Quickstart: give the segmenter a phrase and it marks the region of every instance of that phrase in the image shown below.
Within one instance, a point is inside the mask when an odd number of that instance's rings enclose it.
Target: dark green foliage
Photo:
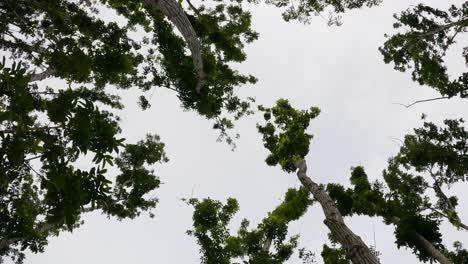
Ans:
[[[240,74],[229,66],[230,62],[241,62],[245,60],[244,45],[256,39],[258,34],[250,29],[251,22],[250,13],[243,10],[242,2],[220,3],[213,8],[202,7],[195,12],[191,9],[186,11],[199,37],[203,50],[203,60],[207,83],[200,95],[195,90],[195,78],[192,59],[186,52],[184,40],[176,34],[171,24],[159,13],[148,13],[139,1],[83,1],[72,3],[62,0],[44,1],[4,1],[0,9],[1,16],[0,23],[0,48],[10,52],[15,60],[23,59],[23,66],[41,72],[37,67],[45,67],[54,69],[54,75],[75,83],[91,83],[100,89],[111,83],[120,88],[138,87],[142,92],[159,87],[175,90],[185,109],[194,110],[206,117],[213,120],[223,136],[230,140],[226,133],[231,118],[237,119],[249,113],[250,101],[241,99],[234,94],[234,87],[257,81],[254,77]],[[128,24],[122,27],[115,23],[106,23],[100,19],[97,8],[113,8],[128,19]],[[134,31],[143,29],[148,31],[142,41],[128,37]],[[149,106],[146,98],[142,95],[140,101],[144,109]]]
[[[7,56],[0,65],[0,201],[0,257],[9,256],[21,263],[23,250],[42,251],[47,242],[47,237],[64,229],[72,230],[79,225],[81,213],[99,209],[108,215],[120,218],[132,218],[155,207],[157,200],[152,194],[161,182],[149,166],[167,161],[160,138],[152,135],[133,145],[120,137],[119,117],[115,114],[123,107],[118,96],[112,94],[112,89],[138,88],[140,106],[145,109],[151,106],[145,94],[151,89],[167,88],[176,92],[184,109],[193,110],[214,122],[214,126],[229,143],[234,144],[226,131],[234,126],[232,121],[251,113],[250,106],[252,99],[242,100],[234,92],[234,87],[255,82],[255,77],[240,74],[231,67],[231,62],[245,61],[244,45],[256,39],[258,34],[251,30],[251,16],[242,7],[242,2],[220,3],[211,8],[187,9],[187,14],[201,42],[206,84],[200,93],[195,92],[196,79],[192,60],[186,49],[186,44],[166,18],[158,12],[148,12],[140,1],[102,0],[67,1],[63,0],[6,0],[0,2],[0,48]],[[116,11],[125,22],[121,24],[103,21],[99,10]],[[53,87],[33,83],[50,76],[65,79],[66,85]],[[89,159],[86,170],[76,164]],[[121,171],[114,175],[107,170],[112,167]],[[136,31],[142,39],[133,37]],[[43,78],[37,76],[44,72]]]
[[[439,91],[442,95],[450,97],[457,96],[464,98],[468,97],[468,72],[464,72],[458,77],[454,78],[450,78],[444,58],[448,49],[455,43],[455,38],[466,32],[468,25],[468,1],[459,6],[451,6],[447,11],[439,10],[423,4],[420,4],[413,8],[403,12],[398,16],[394,17],[398,20],[394,25],[395,29],[404,28],[407,30],[403,33],[398,33],[390,37],[380,49],[386,63],[393,62],[395,69],[401,71],[412,70],[412,79],[423,85],[427,85]],[[468,66],[468,50],[465,46],[463,55]]]
[[[150,136],[136,144],[126,144],[119,136],[118,118],[109,112],[101,110],[99,106],[120,107],[117,97],[105,93],[102,89],[71,88],[41,97],[34,86],[28,84],[30,78],[19,64],[10,68],[0,65],[1,128],[0,133],[0,195],[2,202],[0,206],[0,235],[2,247],[0,251],[2,256],[19,253],[14,246],[19,245],[22,251],[27,248],[35,252],[43,250],[49,235],[65,228],[71,230],[79,225],[81,212],[100,209],[107,214],[119,217],[133,217],[156,206],[155,200],[143,197],[159,186],[159,178],[145,166],[167,161],[164,151],[164,145],[157,136]],[[75,165],[77,160],[87,153],[92,159],[89,169],[82,169]],[[122,174],[115,177],[107,172],[107,168],[114,165],[114,161]],[[47,123],[40,115],[48,117]]]
[[[467,147],[468,133],[464,126],[464,119],[452,120],[444,120],[444,127],[439,127],[433,123],[429,122],[424,122],[423,127],[414,130],[414,134],[405,136],[404,144],[400,150],[399,154],[396,158],[398,163],[406,167],[412,167],[418,172],[429,171],[436,178],[438,182],[450,184],[460,181],[467,181],[468,173],[468,156],[466,152]]]
[[[294,162],[298,159],[302,159],[309,153],[309,146],[312,135],[306,133],[310,120],[318,116],[320,112],[319,108],[315,107],[311,107],[309,111],[303,110],[297,110],[292,107],[286,99],[279,99],[274,107],[270,108],[259,107],[259,110],[264,113],[264,117],[267,122],[265,125],[257,125],[258,130],[263,136],[264,146],[272,153],[266,158],[266,163],[271,166],[280,165],[282,169],[288,172],[292,172],[296,169]]]
[[[439,231],[439,222],[433,214],[426,214],[427,199],[418,190],[419,186],[419,182],[400,170],[387,169],[384,173],[384,178],[389,189],[388,192],[384,192],[383,185],[377,182],[371,185],[362,167],[353,168],[351,179],[353,185],[353,189],[346,189],[340,185],[336,184],[328,184],[327,189],[328,193],[334,200],[343,216],[356,214],[360,215],[379,216],[383,218],[386,223],[396,225],[395,235],[397,245],[411,248],[421,261],[427,261],[432,258],[430,254],[424,250],[416,240],[415,233],[419,233],[435,246],[443,248],[441,241],[441,235]]]
[[[302,261],[303,264],[312,264],[316,263],[316,259],[315,255],[312,251],[311,251],[303,248],[299,249],[299,257]]]
[[[455,250],[452,252],[446,252],[446,253],[454,264],[467,264],[468,262],[468,251],[465,249],[463,247],[461,243],[457,241],[453,245]]]
[[[237,236],[231,235],[227,226],[234,215],[239,209],[236,200],[232,199],[228,199],[226,205],[208,198],[201,201],[194,199],[188,200],[189,204],[193,205],[195,210],[193,216],[193,229],[188,231],[188,234],[194,236],[197,240],[200,246],[201,258],[202,263],[213,264],[230,263],[235,259],[243,259],[242,263],[257,264],[277,264],[284,263],[291,255],[294,249],[297,245],[297,237],[293,237],[286,241],[287,236],[288,224],[292,221],[299,219],[306,211],[311,202],[308,191],[302,188],[298,190],[294,189],[289,189],[285,196],[284,201],[263,220],[256,229],[249,231],[249,222],[244,219],[238,232]],[[270,250],[271,245],[274,249]]]
[[[335,246],[334,247],[330,247],[326,245],[323,245],[323,248],[321,253],[322,259],[323,257],[324,264],[349,264],[351,263],[349,259],[347,258],[346,253],[343,249]]]

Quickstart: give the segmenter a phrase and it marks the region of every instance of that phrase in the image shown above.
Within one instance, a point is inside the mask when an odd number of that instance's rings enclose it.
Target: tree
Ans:
[[[49,236],[80,227],[82,213],[98,210],[111,217],[133,218],[156,207],[154,191],[161,184],[150,165],[168,161],[163,144],[157,135],[150,135],[138,142],[131,143],[120,137],[118,110],[124,107],[111,89],[137,89],[141,94],[139,103],[143,110],[151,106],[144,94],[152,89],[162,88],[173,90],[180,100],[183,109],[195,111],[213,122],[222,139],[233,145],[233,139],[228,133],[235,120],[252,113],[252,98],[242,99],[235,94],[235,87],[256,82],[253,76],[238,73],[230,65],[246,60],[244,46],[257,38],[258,34],[252,30],[250,13],[244,10],[242,1],[202,3],[197,7],[189,1],[161,0],[126,1],[116,0],[5,0],[0,3],[0,47],[6,54],[0,66],[0,258],[9,257],[19,263],[24,259],[23,250],[42,251]],[[194,208],[194,229],[187,232],[199,241],[203,263],[228,263],[240,258],[246,263],[282,263],[289,259],[297,245],[297,237],[286,240],[289,223],[301,217],[311,203],[309,192],[323,209],[332,247],[324,245],[321,255],[326,263],[379,263],[378,254],[345,224],[343,217],[358,214],[383,218],[385,223],[395,225],[396,245],[411,248],[422,262],[466,263],[468,252],[457,242],[452,252],[443,244],[439,227],[443,220],[464,231],[468,228],[456,212],[457,197],[446,195],[446,187],[465,180],[467,171],[467,133],[461,120],[445,120],[445,128],[429,122],[406,137],[400,152],[391,159],[383,174],[384,182],[370,183],[363,167],[353,168],[350,180],[354,188],[346,188],[339,184],[320,185],[307,175],[306,157],[312,136],[306,132],[309,122],[319,114],[319,109],[297,110],[282,98],[271,108],[259,107],[267,123],[257,127],[270,154],[265,161],[272,166],[278,165],[287,173],[296,172],[303,189],[287,191],[283,203],[269,214],[255,229],[249,230],[247,221],[243,222],[237,235],[231,234],[227,226],[239,207],[234,199],[229,199],[226,204],[210,199],[188,201]],[[393,63],[397,71],[411,70],[413,80],[437,90],[443,98],[468,97],[468,72],[451,79],[444,59],[446,52],[468,25],[468,2],[445,11],[421,4],[398,15],[394,28],[407,30],[389,37],[380,50],[386,63]],[[317,0],[296,2],[277,0],[266,2],[284,10],[283,19],[309,23],[314,15],[329,12],[329,24],[341,25],[340,15],[348,10],[378,5],[380,0]],[[113,11],[124,23],[108,22],[99,14],[103,9]],[[78,159],[90,159],[91,169],[84,169],[77,165]],[[40,81],[58,77],[62,82],[49,87]],[[313,262],[313,255],[302,252],[305,261]],[[468,50],[464,46],[463,55],[468,66]],[[428,194],[432,189],[436,197]]]
[[[377,181],[371,184],[368,179],[363,167],[353,168],[350,180],[354,188],[346,188],[339,184],[328,184],[326,188],[317,184],[306,174],[307,168],[304,158],[309,151],[309,142],[313,137],[305,132],[311,119],[315,118],[320,111],[316,108],[311,108],[310,112],[296,110],[285,100],[279,100],[273,108],[259,107],[267,123],[257,127],[263,136],[264,145],[271,152],[265,162],[269,165],[280,165],[285,172],[296,172],[301,182],[321,205],[326,218],[324,222],[330,231],[330,239],[335,246],[331,248],[324,244],[322,255],[325,263],[379,263],[378,252],[369,247],[343,223],[342,217],[356,214],[374,217],[382,217],[385,223],[395,225],[396,246],[411,248],[416,256],[423,262],[456,263],[467,263],[466,251],[458,241],[454,245],[454,251],[450,251],[443,243],[439,227],[444,220],[449,222],[456,228],[466,231],[467,227],[457,214],[456,209],[458,197],[445,195],[444,189],[467,178],[468,151],[468,134],[463,126],[464,120],[444,120],[445,127],[441,128],[430,122],[425,122],[422,128],[414,129],[414,134],[406,135],[403,145],[397,155],[389,160],[388,168],[383,172],[385,183]],[[468,2],[459,7],[453,6],[447,11],[438,10],[422,4],[405,11],[399,16],[394,17],[399,21],[393,25],[396,29],[405,26],[410,29],[404,34],[399,33],[389,38],[380,50],[386,63],[394,62],[396,70],[403,71],[412,69],[412,78],[420,84],[432,87],[441,93],[442,97],[434,99],[449,98],[454,96],[467,97],[468,86],[467,73],[450,80],[444,60],[445,53],[454,42],[458,34],[465,32],[468,25]],[[309,12],[301,5],[295,12],[286,13],[285,18],[296,18],[303,21],[310,16]],[[468,64],[466,48],[463,54]],[[430,191],[434,191],[435,197],[431,199]]]
[[[194,207],[193,220],[193,229],[188,231],[188,234],[194,236],[197,240],[200,246],[201,262],[208,264],[228,264],[237,259],[242,259],[243,263],[256,264],[280,264],[289,259],[297,245],[297,236],[292,237],[286,242],[289,223],[300,218],[306,211],[309,206],[312,202],[309,198],[309,192],[304,188],[299,189],[289,189],[285,195],[284,201],[276,208],[260,223],[256,229],[249,230],[249,221],[245,219],[242,222],[239,230],[236,235],[232,235],[227,227],[233,216],[239,209],[237,201],[232,198],[228,199],[224,206],[221,202],[206,198],[201,201],[197,199],[191,199],[187,202]]]
[[[455,78],[450,78],[444,58],[449,48],[455,43],[456,39],[462,33],[467,32],[468,22],[468,1],[459,6],[452,5],[447,11],[441,10],[422,4],[402,12],[399,16],[395,15],[396,22],[393,25],[395,29],[406,28],[406,32],[393,35],[388,39],[380,50],[384,57],[384,60],[387,64],[393,62],[395,70],[404,71],[411,69],[412,78],[421,85],[427,85],[439,91],[442,96],[447,97],[460,96],[462,99],[468,97],[468,72],[464,72],[459,76]],[[468,47],[464,47],[462,55],[468,66]]]
[[[150,135],[135,144],[120,137],[119,119],[116,113],[123,107],[118,96],[112,94],[112,87],[119,89],[136,88],[141,93],[139,105],[144,109],[150,106],[144,94],[151,89],[166,88],[176,92],[184,109],[192,110],[214,121],[214,128],[221,130],[221,137],[232,144],[232,139],[226,132],[233,126],[232,121],[250,113],[249,108],[250,100],[242,100],[234,94],[234,88],[240,85],[255,82],[255,77],[241,74],[231,68],[230,63],[245,61],[244,45],[256,39],[258,34],[250,29],[250,14],[242,9],[242,2],[218,3],[213,7],[185,8],[173,0],[157,1],[82,0],[78,1],[52,0],[17,1],[7,0],[0,3],[0,47],[5,53],[0,69],[0,258],[10,257],[18,262],[23,260],[23,251],[28,249],[34,252],[41,252],[47,243],[47,238],[64,230],[72,230],[81,224],[80,217],[83,213],[98,210],[109,216],[120,218],[133,218],[155,207],[157,200],[154,196],[160,182],[150,165],[167,161],[163,144],[157,135]],[[126,23],[107,22],[99,15],[102,9],[114,11]],[[77,159],[89,159],[92,169],[84,169],[76,164]],[[50,86],[39,82],[50,78],[60,78],[64,82]],[[133,32],[139,32],[140,38],[131,37]],[[187,55],[186,46],[192,54]]]
[[[345,223],[341,214],[334,202],[321,186],[313,181],[307,174],[307,168],[305,157],[309,151],[309,146],[312,135],[306,133],[310,120],[316,117],[320,112],[318,108],[313,107],[308,111],[298,111],[291,106],[288,101],[283,99],[278,101],[274,107],[270,108],[259,107],[260,111],[264,112],[264,117],[267,123],[264,125],[258,125],[258,130],[263,136],[264,146],[272,153],[266,158],[266,163],[271,166],[278,165],[286,172],[293,172],[297,170],[297,174],[298,178],[302,184],[313,196],[321,206],[325,215],[324,223],[329,229],[334,240],[338,241],[344,249],[346,254],[353,263],[381,263],[359,236],[354,233]]]
[[[456,211],[457,196],[446,196],[443,190],[445,185],[451,185],[465,180],[467,175],[467,156],[466,152],[468,135],[462,124],[464,120],[445,120],[445,127],[441,128],[429,122],[425,122],[423,127],[414,130],[414,134],[407,135],[403,145],[397,155],[390,159],[388,167],[383,173],[385,183],[377,181],[373,184],[369,183],[368,178],[362,167],[355,167],[350,178],[353,189],[347,189],[338,184],[328,184],[327,190],[336,203],[343,215],[351,215],[355,214],[382,217],[385,223],[394,225],[397,246],[410,247],[422,262],[437,260],[440,263],[466,263],[465,252],[460,243],[455,243],[456,252],[450,252],[442,242],[442,235],[439,228],[445,219],[457,228],[467,232],[466,226],[459,217]],[[435,200],[429,193],[435,192]]]

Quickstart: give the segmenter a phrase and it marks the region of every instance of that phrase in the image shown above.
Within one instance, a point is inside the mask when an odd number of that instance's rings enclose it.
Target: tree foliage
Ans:
[[[154,208],[157,202],[154,191],[160,186],[160,180],[154,171],[154,164],[168,162],[160,137],[152,134],[135,143],[123,139],[118,112],[124,107],[114,89],[133,89],[139,96],[139,105],[144,110],[151,107],[150,96],[155,89],[168,89],[175,92],[183,109],[195,112],[213,122],[213,128],[220,130],[220,138],[234,145],[230,132],[236,120],[252,113],[253,98],[242,98],[236,94],[236,88],[256,83],[256,77],[236,71],[232,65],[246,60],[245,45],[257,39],[258,35],[251,27],[251,14],[245,10],[245,4],[259,1],[202,1],[195,6],[190,1],[160,0],[76,0],[2,0],[0,4],[0,48],[4,56],[0,66],[0,262],[7,256],[20,264],[24,259],[23,251],[41,252],[47,244],[48,237],[80,226],[83,213],[98,210],[110,217],[133,218]],[[321,255],[325,263],[349,263],[358,256],[371,256],[368,263],[377,263],[378,252],[368,247],[344,224],[343,217],[358,215],[382,218],[386,224],[394,225],[396,246],[410,248],[421,262],[467,263],[468,253],[458,241],[451,248],[442,241],[441,226],[445,221],[462,231],[468,230],[457,210],[458,196],[448,194],[451,186],[464,182],[468,175],[467,132],[462,119],[447,119],[442,126],[425,121],[423,126],[406,135],[402,146],[383,172],[383,181],[370,182],[363,167],[353,167],[350,179],[351,189],[339,184],[318,185],[307,176],[306,157],[312,137],[307,131],[310,121],[318,116],[320,109],[296,110],[286,99],[280,99],[272,108],[258,107],[266,122],[257,127],[269,152],[266,163],[271,166],[279,165],[284,172],[296,172],[304,188],[288,190],[282,203],[253,229],[245,219],[236,235],[227,228],[239,208],[236,199],[228,199],[225,204],[211,199],[192,199],[187,202],[194,207],[193,229],[187,232],[198,240],[203,263],[285,263],[297,247],[297,236],[288,237],[288,224],[300,218],[312,202],[309,193],[320,203],[326,216],[325,223],[330,230],[331,246],[324,244]],[[468,27],[468,2],[442,10],[423,4],[412,7],[394,16],[396,33],[389,37],[380,49],[384,62],[393,64],[396,71],[411,71],[412,80],[437,90],[443,97],[468,97],[468,72],[452,76],[445,56]],[[350,10],[376,6],[381,0],[323,0],[297,1],[269,0],[265,3],[282,9],[284,19],[309,23],[312,17],[328,12],[328,23],[339,25],[341,14]],[[305,262],[315,262],[314,254],[303,250],[299,254]],[[109,10],[118,21],[111,21],[102,14]],[[468,47],[463,47],[462,55],[468,67]],[[48,85],[38,82],[50,78],[60,79]]]
[[[201,262],[208,264],[238,263],[261,264],[278,264],[283,263],[288,260],[296,247],[298,237],[294,236],[287,239],[288,227],[289,223],[298,219],[304,214],[309,206],[312,202],[309,197],[309,192],[303,188],[298,189],[289,189],[285,195],[284,201],[264,218],[262,222],[258,225],[256,229],[249,230],[249,221],[244,219],[236,235],[232,235],[228,227],[233,216],[239,209],[237,201],[231,198],[224,205],[220,202],[209,198],[201,200],[195,199],[191,199],[187,202],[194,207],[193,220],[193,229],[187,232],[196,238],[202,255]],[[273,246],[273,250],[269,249]]]
[[[412,78],[420,84],[429,86],[437,90],[441,95],[449,97],[458,96],[464,98],[468,97],[468,72],[464,72],[459,76],[454,78],[450,78],[445,60],[446,53],[455,42],[457,37],[466,32],[468,25],[468,1],[459,6],[452,5],[447,11],[441,10],[422,4],[402,12],[400,15],[395,15],[396,22],[393,25],[395,29],[404,29],[404,33],[398,33],[390,37],[380,49],[386,63],[393,63],[396,70],[401,71],[411,70]],[[462,55],[468,67],[468,47],[463,47]]]
[[[205,84],[199,92],[196,88],[199,77],[192,58],[196,55],[187,52],[190,43],[178,34],[170,19],[161,10],[148,8],[146,1],[92,0],[69,1],[61,0],[50,0],[19,1],[7,0],[0,3],[0,47],[5,55],[0,66],[0,201],[0,257],[9,256],[21,263],[23,250],[42,251],[47,242],[47,237],[64,229],[71,230],[80,225],[80,216],[85,212],[99,210],[105,214],[119,218],[132,218],[155,207],[157,200],[153,192],[161,183],[151,167],[154,163],[167,161],[163,144],[158,136],[150,135],[135,144],[126,141],[120,134],[118,111],[123,108],[119,97],[113,94],[114,89],[135,89],[140,95],[140,106],[145,109],[151,106],[146,93],[153,89],[170,89],[176,92],[183,109],[195,111],[214,122],[214,126],[228,142],[233,143],[227,131],[233,126],[232,120],[248,114],[251,101],[239,98],[234,92],[235,87],[257,81],[253,76],[241,74],[231,67],[231,62],[245,61],[244,45],[256,39],[258,35],[250,27],[252,18],[239,1],[226,3],[218,2],[213,6],[182,10],[197,34],[196,41],[200,42]],[[113,11],[123,22],[106,21],[102,11]],[[63,80],[47,86],[37,82],[52,77]],[[91,162],[86,168],[78,164],[84,160]]]

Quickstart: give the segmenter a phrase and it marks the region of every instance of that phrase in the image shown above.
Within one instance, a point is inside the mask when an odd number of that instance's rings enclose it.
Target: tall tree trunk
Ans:
[[[181,33],[185,40],[190,50],[195,70],[198,80],[196,87],[197,92],[200,92],[205,84],[205,76],[203,66],[202,56],[201,49],[198,37],[187,16],[183,9],[176,0],[144,0],[144,5],[146,9],[150,12],[153,10],[158,10],[168,18],[177,28]]]
[[[302,184],[311,192],[314,197],[320,204],[325,215],[325,219],[324,222],[331,232],[334,238],[336,238],[346,252],[351,261],[355,264],[376,264],[380,262],[365,243],[363,242],[361,238],[348,228],[344,221],[342,216],[331,197],[316,183],[311,178],[307,176],[307,167],[306,162],[303,160],[295,164],[298,169],[297,175]]]

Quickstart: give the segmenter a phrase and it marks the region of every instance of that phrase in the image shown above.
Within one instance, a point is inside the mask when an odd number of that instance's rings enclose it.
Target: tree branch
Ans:
[[[41,81],[49,77],[55,73],[55,70],[51,68],[49,68],[44,71],[40,73],[35,73],[31,74],[31,82],[40,81]]]
[[[174,0],[144,0],[144,7],[150,12],[156,10],[158,10],[164,14],[177,28],[181,33],[185,40],[191,52],[193,62],[198,80],[196,86],[196,90],[199,94],[202,88],[206,85],[201,49],[197,34],[191,24],[185,12],[181,6]]]
[[[452,27],[457,26],[467,26],[468,24],[468,18],[463,18],[465,19],[461,19],[458,21],[450,23],[440,26],[437,28],[431,31],[425,32],[418,35],[418,36],[423,38],[429,36],[431,36],[442,31],[444,31]]]
[[[346,252],[353,263],[366,264],[376,264],[381,263],[359,236],[354,233],[345,223],[342,216],[331,197],[316,183],[311,178],[307,176],[307,166],[305,160],[301,160],[294,165],[298,168],[297,175],[302,184],[307,188],[314,197],[320,204],[325,215],[325,219],[324,222],[331,232],[334,238],[336,238]]]
[[[46,130],[58,129],[62,127],[60,126],[51,126],[53,127],[47,126],[43,126],[45,127],[37,127],[29,129],[29,131],[34,132],[36,132]],[[8,129],[0,130],[0,134],[12,134],[16,133],[16,129],[14,128],[10,128]]]
[[[441,215],[447,218],[451,224],[452,223],[455,227],[462,228],[468,231],[468,226],[464,225],[456,212],[456,208],[455,207],[447,196],[442,190],[441,186],[438,181],[431,168],[430,173],[430,174],[434,181],[433,188],[437,197],[442,201],[445,206],[441,206],[444,213],[440,212],[439,211],[432,208],[431,209]],[[451,211],[453,215],[449,217],[449,215],[450,210]]]
[[[186,0],[192,10],[198,15],[200,15],[200,11],[194,6],[190,0]]]
[[[451,97],[445,96],[441,97],[433,98],[428,99],[418,100],[410,104],[404,105],[406,104],[398,103],[393,103],[391,104],[400,105],[406,108],[409,108],[417,104],[425,102],[440,100],[444,99],[448,99]]]
[[[427,208],[429,209],[443,217],[447,218],[450,222],[451,219],[448,215],[434,208]],[[466,225],[460,221],[458,222],[457,222],[455,226],[466,230],[467,232],[468,230],[468,226]]]

